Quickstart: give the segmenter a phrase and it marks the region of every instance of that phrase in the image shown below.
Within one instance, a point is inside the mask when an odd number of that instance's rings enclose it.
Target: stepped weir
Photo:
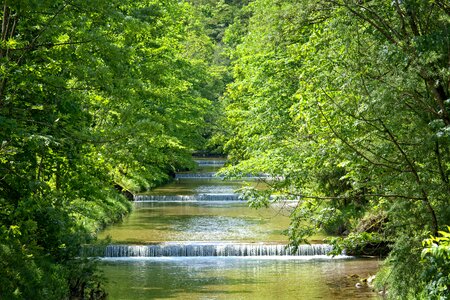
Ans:
[[[328,255],[332,250],[332,245],[322,244],[301,245],[295,248],[279,243],[286,238],[281,236],[281,229],[275,221],[269,226],[263,225],[269,222],[268,218],[280,217],[279,212],[250,214],[239,211],[247,206],[243,205],[244,200],[239,194],[232,192],[240,186],[236,182],[225,185],[218,184],[215,171],[199,173],[179,173],[170,187],[155,191],[151,194],[134,196],[134,203],[144,205],[139,207],[143,214],[135,219],[132,228],[146,228],[143,233],[130,231],[120,237],[119,242],[124,244],[112,244],[104,246],[87,245],[83,249],[84,255],[91,256],[116,258],[123,257],[268,257],[280,256],[295,257],[306,256],[310,257]],[[197,160],[199,168],[224,165],[224,161],[219,160]],[[201,181],[202,178],[216,178],[212,180]],[[220,204],[207,204],[210,202],[225,202]],[[127,243],[139,243],[139,245],[133,245]],[[194,180],[180,180],[186,178]],[[290,202],[284,199],[284,203]],[[176,204],[171,202],[181,202]],[[187,202],[197,202],[192,204]]]
[[[198,164],[197,165],[202,167],[205,166],[209,166],[220,167],[224,166],[225,162],[225,160],[196,160],[194,161]]]
[[[224,176],[219,175],[215,172],[203,172],[201,173],[179,173],[175,174],[175,179],[215,179],[213,178],[220,179],[224,179]],[[271,175],[265,174],[260,174],[256,176],[251,174],[245,174],[239,178],[246,179],[272,179]]]
[[[376,270],[377,263],[373,261],[350,259],[345,255],[330,256],[333,246],[326,244],[301,245],[296,248],[286,246],[288,240],[285,233],[290,223],[289,217],[300,199],[277,194],[273,196],[268,207],[253,210],[237,191],[247,186],[260,190],[267,189],[272,178],[263,175],[259,177],[244,176],[230,180],[224,180],[211,171],[219,171],[223,162],[211,158],[199,159],[196,174],[182,173],[176,175],[176,179],[143,195],[134,195],[134,211],[119,224],[114,224],[101,232],[99,238],[110,238],[112,245],[87,245],[82,248],[82,257],[101,257],[100,264],[108,281],[108,293],[112,299],[202,299],[206,298],[229,299],[275,299],[279,298],[294,299],[373,299],[371,292],[362,293],[364,288],[356,289],[353,284],[342,286],[356,275],[366,279],[368,270]]]
[[[240,243],[208,243],[166,243],[147,245],[109,245],[105,247],[89,247],[85,248],[85,254],[89,256],[114,257],[212,257],[216,257],[233,256],[237,257],[258,256],[310,256],[325,255],[329,254],[332,249],[332,245],[323,244],[301,245],[296,249],[279,244]]]
[[[188,178],[193,179],[200,178],[198,179],[209,178],[224,178],[217,175],[216,172],[205,172],[203,173],[179,173],[175,174],[175,178],[177,179]]]
[[[137,195],[133,198],[137,202],[159,202],[157,201],[165,202],[169,202],[176,201],[174,202],[191,201],[243,201],[239,194],[224,194],[218,193],[216,194],[207,194],[185,195]]]

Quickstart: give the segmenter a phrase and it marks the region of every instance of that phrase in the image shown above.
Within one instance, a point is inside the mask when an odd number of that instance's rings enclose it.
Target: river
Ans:
[[[134,210],[122,223],[111,226],[101,233],[100,238],[109,236],[113,244],[101,253],[101,267],[108,282],[106,286],[110,299],[299,299],[380,299],[375,292],[365,285],[355,287],[360,280],[376,273],[380,261],[376,259],[358,259],[346,256],[332,258],[326,254],[331,248],[320,243],[324,236],[317,235],[311,239],[312,245],[301,246],[297,251],[285,247],[287,239],[284,233],[289,223],[289,214],[293,203],[282,203],[266,209],[250,209],[234,191],[244,183],[240,181],[225,181],[212,175],[223,162],[206,159],[198,161],[200,166],[198,173],[179,174],[174,182],[144,195],[136,197]],[[265,185],[256,180],[250,180],[250,184],[263,189]]]

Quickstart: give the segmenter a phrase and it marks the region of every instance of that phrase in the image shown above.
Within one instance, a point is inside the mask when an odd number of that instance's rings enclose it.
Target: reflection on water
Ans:
[[[245,183],[240,181],[229,181],[216,178],[200,178],[196,179],[179,179],[172,182],[164,186],[155,189],[147,194],[152,195],[192,195],[200,193],[223,193],[227,194],[232,193],[240,189],[245,185],[250,185],[258,189],[263,189],[267,187],[265,183],[257,180]]]
[[[358,288],[354,287],[358,279],[375,273],[379,262],[374,260],[340,259],[336,260],[328,259],[317,260],[295,259],[227,258],[173,258],[108,260],[102,261],[102,267],[109,280],[108,289],[111,299],[258,299],[379,299],[368,287]]]
[[[208,257],[161,257],[155,258],[135,257],[107,259],[102,260],[101,266],[108,281],[107,290],[112,300],[129,299],[305,299],[377,299],[377,295],[366,287],[355,288],[359,278],[365,278],[375,273],[379,264],[378,260],[340,259],[333,259],[316,256],[304,256],[290,257],[286,256],[248,257]],[[289,227],[289,216],[292,209],[291,203],[258,210],[248,208],[245,202],[233,201],[199,201],[201,197],[189,197],[197,195],[222,195],[231,194],[242,187],[243,183],[226,181],[215,178],[205,179],[180,179],[147,194],[157,196],[166,196],[170,199],[181,200],[177,202],[136,202],[134,212],[127,217],[123,223],[112,226],[100,234],[100,238],[110,236],[115,244],[140,244],[176,242],[241,243],[287,243],[287,237],[282,233]],[[198,172],[215,171],[217,166],[208,166],[204,168],[199,168]],[[264,189],[266,185],[258,181],[254,181],[250,184],[259,189]],[[312,238],[320,241],[324,237],[317,236]],[[178,245],[184,243],[172,243]]]
[[[282,206],[257,210],[247,207],[246,203],[233,202],[187,203],[141,202],[143,203],[135,203],[135,211],[125,219],[123,223],[112,226],[100,234],[100,238],[111,236],[114,243],[145,243],[169,241],[225,241],[258,242],[262,241],[273,242],[287,242],[287,237],[282,233],[288,228],[290,208]]]

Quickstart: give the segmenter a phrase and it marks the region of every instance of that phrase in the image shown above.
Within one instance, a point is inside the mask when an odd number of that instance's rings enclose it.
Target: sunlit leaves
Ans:
[[[410,272],[405,280],[402,273],[417,255],[418,243],[427,232],[435,232],[449,221],[448,198],[449,186],[448,97],[448,32],[448,14],[442,4],[416,1],[260,1],[253,1],[250,7],[252,13],[247,32],[233,41],[240,41],[233,54],[234,82],[229,85],[225,99],[230,132],[226,145],[234,166],[230,167],[228,174],[263,171],[284,178],[284,184],[273,184],[271,193],[294,193],[305,200],[296,208],[289,233],[294,243],[303,241],[306,235],[319,228],[338,233],[354,231],[360,218],[368,218],[381,208],[388,215],[384,236],[370,236],[357,232],[347,239],[348,244],[370,241],[393,243],[392,260],[408,263],[394,265],[397,270],[390,277],[391,282],[413,280],[417,277]],[[397,286],[394,293],[404,296],[414,291]],[[259,204],[257,192],[247,195]],[[399,241],[411,236],[415,237],[402,246]],[[314,225],[302,227],[305,221]],[[416,259],[415,268],[421,268]]]
[[[206,38],[200,28],[189,37],[185,36],[184,26],[193,15],[189,5],[176,1],[150,1],[7,1],[3,10],[0,58],[1,69],[0,88],[0,238],[1,276],[5,283],[0,289],[0,297],[11,298],[61,299],[68,295],[68,283],[78,284],[77,279],[89,281],[91,277],[71,278],[67,270],[83,274],[83,267],[70,262],[77,256],[80,244],[88,242],[105,224],[119,221],[130,209],[129,201],[119,193],[125,190],[135,192],[148,189],[169,179],[170,175],[178,169],[192,167],[191,153],[203,144],[203,133],[207,130],[206,120],[211,110],[211,101],[205,97],[204,88],[209,78],[209,66],[202,58],[188,53],[187,41],[194,43]],[[18,262],[22,257],[30,261],[30,269]],[[42,272],[54,276],[49,279],[40,276]],[[43,291],[32,297],[31,291]],[[21,234],[11,234],[11,228]]]
[[[449,284],[450,279],[448,275],[450,270],[450,234],[447,227],[447,231],[439,231],[440,236],[436,237],[431,237],[423,241],[422,259],[422,263],[425,267],[423,278],[425,282],[426,293],[429,299],[447,299],[450,293]]]

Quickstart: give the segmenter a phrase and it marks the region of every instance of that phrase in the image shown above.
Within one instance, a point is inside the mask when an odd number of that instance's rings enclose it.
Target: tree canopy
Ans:
[[[266,173],[272,176],[266,191],[248,189],[243,192],[253,207],[266,206],[280,198],[300,200],[292,215],[292,222],[288,232],[293,246],[307,241],[308,236],[319,230],[341,237],[330,240],[337,252],[345,248],[349,253],[389,254],[377,280],[380,287],[389,287],[391,298],[448,297],[450,282],[445,275],[449,268],[448,231],[450,216],[450,5],[444,0],[365,1],[341,0],[138,0],[2,0],[0,71],[0,297],[8,299],[60,299],[70,297],[103,298],[100,281],[91,262],[78,258],[81,245],[93,240],[97,231],[108,224],[118,221],[132,209],[126,196],[150,189],[169,180],[175,171],[194,167],[191,156],[194,151],[227,152],[230,163],[227,173],[231,176]]]
[[[92,239],[97,231],[107,224],[120,220],[131,208],[129,202],[120,192],[136,192],[145,190],[167,181],[176,170],[192,167],[191,153],[203,145],[211,115],[213,98],[206,87],[212,77],[207,59],[211,44],[203,29],[196,26],[195,12],[189,4],[177,1],[66,1],[2,0],[0,66],[0,270],[0,298],[11,299],[61,299],[70,296],[87,296],[95,291],[95,277],[88,275],[92,270],[88,265],[75,259],[79,255],[80,245]],[[195,43],[197,51],[205,53],[203,57],[195,54],[191,48]]]
[[[272,190],[263,192],[249,190],[245,192],[253,206],[266,205],[275,198],[267,196],[279,194],[290,199],[300,199],[300,203],[294,212],[289,233],[293,244],[304,242],[311,233],[319,229],[336,234],[345,234],[347,238],[335,243],[352,251],[352,245],[388,243],[392,251],[387,261],[390,268],[383,284],[390,284],[393,297],[415,296],[422,289],[420,256],[421,242],[431,234],[435,236],[449,223],[449,140],[450,62],[449,5],[444,1],[278,1],[256,0],[249,5],[251,16],[245,35],[238,37],[234,31],[228,31],[232,40],[240,40],[233,54],[234,81],[229,85],[225,97],[229,134],[225,146],[234,164],[228,174],[267,173],[273,175]]]

